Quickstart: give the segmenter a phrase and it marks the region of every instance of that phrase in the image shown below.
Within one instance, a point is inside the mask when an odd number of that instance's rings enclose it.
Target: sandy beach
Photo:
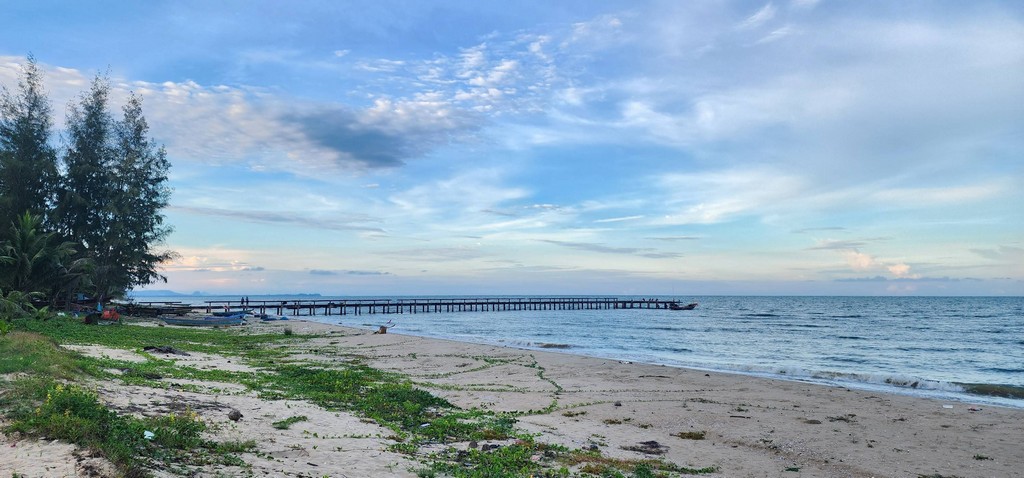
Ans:
[[[1024,471],[1024,410],[941,401],[802,383],[608,360],[561,353],[462,343],[390,333],[378,336],[370,330],[294,320],[245,326],[253,332],[275,332],[289,326],[296,334],[320,334],[315,338],[292,344],[291,359],[331,363],[356,355],[372,367],[405,374],[418,386],[463,408],[528,412],[518,418],[518,427],[537,435],[536,441],[577,449],[596,449],[609,458],[659,458],[689,468],[717,468],[709,477],[1016,477]],[[242,455],[254,476],[337,477],[416,476],[417,458],[389,451],[391,431],[350,413],[329,411],[303,401],[259,399],[238,384],[198,383],[188,392],[172,385],[167,388],[130,387],[117,382],[91,383],[104,401],[120,411],[139,414],[166,413],[186,406],[198,413],[218,439],[256,438],[260,452]],[[0,476],[51,477],[76,476],[113,476],[110,466],[67,444],[0,437]],[[194,353],[159,357],[198,368],[246,370],[249,365],[227,357]],[[137,351],[75,346],[80,353],[129,360],[146,360]],[[249,473],[223,466],[202,471],[202,476],[237,476]],[[309,419],[282,431],[271,424],[299,414]],[[227,417],[234,409],[243,416],[235,422]],[[455,443],[456,449],[487,444]]]

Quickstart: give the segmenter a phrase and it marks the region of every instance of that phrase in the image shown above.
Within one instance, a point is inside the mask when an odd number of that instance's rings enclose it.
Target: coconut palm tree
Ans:
[[[69,286],[74,285],[85,275],[88,264],[80,260],[72,260],[76,252],[74,242],[59,240],[55,233],[42,231],[41,226],[41,217],[26,212],[11,224],[9,240],[0,247],[0,264],[6,266],[0,276],[0,288],[7,289],[8,293],[17,292],[25,296],[50,296],[51,299]]]

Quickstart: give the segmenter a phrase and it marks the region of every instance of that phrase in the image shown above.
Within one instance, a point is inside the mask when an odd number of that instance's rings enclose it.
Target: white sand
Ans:
[[[428,390],[462,407],[478,407],[494,410],[541,410],[556,402],[555,411],[520,417],[519,427],[540,434],[539,441],[581,448],[596,446],[607,456],[626,458],[660,457],[677,464],[697,468],[716,466],[720,471],[711,476],[738,477],[909,477],[940,475],[946,477],[1018,477],[1024,469],[1024,410],[950,402],[660,366],[621,363],[610,360],[389,334],[376,336],[369,331],[295,320],[252,325],[251,329],[278,333],[286,326],[297,333],[331,333],[296,347],[294,358],[334,362],[349,354],[365,357],[370,366],[408,374],[416,383],[442,385]],[[387,451],[390,431],[347,413],[329,412],[306,402],[261,400],[233,384],[201,384],[200,392],[132,387],[110,382],[95,384],[103,399],[119,410],[139,414],[167,413],[187,407],[199,413],[219,440],[259,440],[261,453],[243,455],[257,476],[319,476],[344,477],[415,476],[409,469],[420,465],[408,457]],[[73,448],[66,444],[25,441],[7,437],[0,439],[0,476],[106,476],[85,474]],[[247,365],[206,354],[188,356],[160,355],[191,366],[244,370]],[[137,353],[82,347],[81,352],[128,359]],[[271,423],[301,414],[309,418],[285,430],[274,429]],[[624,449],[655,440],[662,456]],[[238,473],[242,470],[208,468],[203,476]],[[703,441],[674,436],[681,432],[704,432]],[[236,423],[226,417],[231,410],[239,410],[244,417]]]

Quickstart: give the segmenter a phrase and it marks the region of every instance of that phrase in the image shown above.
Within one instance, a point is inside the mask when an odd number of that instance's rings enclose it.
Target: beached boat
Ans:
[[[218,317],[229,317],[237,315],[243,315],[247,314],[252,313],[252,309],[242,309],[244,310],[236,311],[227,310],[220,312],[212,312],[211,315]]]
[[[257,317],[264,321],[272,321],[285,320],[289,320],[287,316],[276,315],[266,314],[259,314]]]
[[[691,303],[684,305],[675,302],[669,304],[669,310],[692,310],[697,307],[698,303]]]
[[[194,308],[190,305],[166,303],[168,304],[131,304],[119,305],[118,307],[124,315],[137,316],[158,317],[162,315],[184,315],[193,312]]]
[[[215,316],[191,317],[187,316],[181,317],[161,316],[160,319],[169,325],[192,326],[229,326],[240,325],[244,323],[244,314],[239,314],[228,316]]]

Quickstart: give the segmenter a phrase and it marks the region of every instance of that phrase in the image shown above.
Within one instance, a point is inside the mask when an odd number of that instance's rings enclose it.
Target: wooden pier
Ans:
[[[255,314],[270,314],[296,316],[339,315],[443,313],[464,312],[557,310],[649,309],[669,309],[680,302],[673,300],[633,298],[595,297],[533,297],[511,298],[506,297],[492,298],[481,297],[477,298],[420,298],[320,300],[287,300],[283,301],[259,300],[206,301],[205,305],[194,306],[194,310],[207,313],[227,311],[250,311]]]

